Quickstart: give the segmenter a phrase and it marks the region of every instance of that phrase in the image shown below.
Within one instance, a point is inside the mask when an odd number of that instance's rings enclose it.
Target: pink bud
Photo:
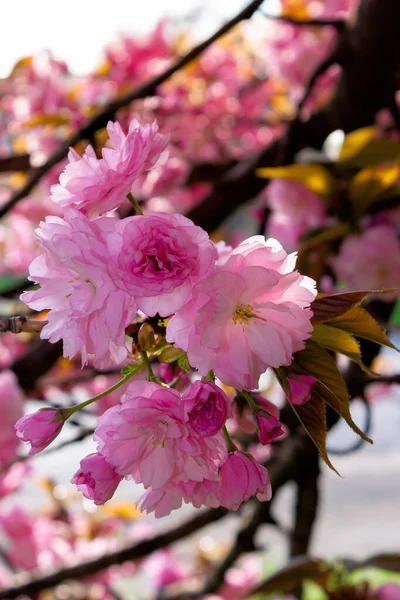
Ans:
[[[71,483],[75,484],[84,497],[94,501],[97,506],[105,503],[112,497],[120,482],[121,478],[107,460],[106,458],[98,453],[92,453],[81,460],[80,467],[71,480]]]
[[[261,444],[265,445],[271,442],[278,437],[284,434],[284,430],[282,429],[280,421],[274,416],[264,417],[260,415],[257,415],[257,421],[259,429],[259,439]]]
[[[33,414],[27,415],[20,419],[15,425],[16,436],[22,441],[30,443],[31,447],[28,455],[33,455],[41,451],[49,445],[58,435],[61,430],[65,420],[60,411],[55,409],[42,409]]]
[[[228,399],[225,393],[216,385],[212,382],[206,381],[196,381],[186,390],[182,397],[183,406],[186,419],[194,431],[198,434],[206,436],[214,436],[220,431],[225,423],[228,412]]]
[[[237,451],[229,454],[220,469],[220,482],[217,497],[221,504],[230,510],[236,511],[242,503],[255,496],[261,501],[265,501],[270,499],[272,495],[270,481],[267,469],[261,465],[250,456]]]
[[[312,376],[302,375],[297,375],[296,373],[296,378],[292,377],[289,377],[288,380],[290,388],[290,394],[289,399],[292,404],[298,406],[303,404],[310,400],[311,396],[311,392],[312,386],[316,384],[318,380]]]

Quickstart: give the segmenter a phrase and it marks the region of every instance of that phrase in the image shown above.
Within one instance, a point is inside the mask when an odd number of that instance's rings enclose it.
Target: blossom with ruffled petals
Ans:
[[[113,407],[105,412],[100,418],[95,434],[99,453],[104,455],[119,475],[134,479],[136,483],[142,483],[145,488],[162,489],[168,482],[201,481],[206,478],[217,478],[216,464],[224,458],[225,449],[222,434],[210,437],[196,436],[187,426],[180,396],[178,392],[150,382],[135,382],[130,384],[121,400],[121,405]]]
[[[111,235],[117,219],[103,218],[92,222],[80,212],[71,209],[66,212],[65,218],[48,217],[35,232],[44,253],[36,258],[30,265],[30,280],[40,284],[39,289],[22,293],[21,299],[34,310],[50,310],[47,316],[47,323],[41,332],[41,337],[54,343],[63,338],[64,357],[72,358],[80,351],[83,365],[88,363],[89,355],[94,356],[94,364],[100,368],[106,368],[123,362],[127,355],[127,349],[125,345],[125,327],[132,321],[136,314],[136,304],[130,295],[115,287],[110,266],[110,256],[104,237]]]
[[[35,413],[24,416],[15,424],[15,430],[18,438],[23,441],[31,445],[29,455],[33,455],[41,451],[45,448],[57,437],[61,430],[65,421],[60,411],[55,409],[41,409]]]
[[[228,416],[228,398],[221,388],[209,381],[199,381],[193,383],[185,392],[182,397],[183,408],[187,421],[190,426],[198,435],[211,436],[220,432]]]
[[[166,157],[165,151],[169,138],[159,133],[157,124],[141,126],[137,120],[133,119],[130,123],[128,132],[125,136],[119,123],[108,122],[107,129],[113,148],[104,148],[102,152],[103,159],[98,159],[92,147],[88,145],[82,157],[71,147],[68,157],[69,163],[60,177],[60,184],[53,186],[51,196],[53,201],[64,207],[73,206],[93,218],[117,207],[125,200],[126,195],[130,192],[133,183],[143,172],[163,163]]]
[[[114,468],[109,464],[105,457],[97,453],[93,453],[80,460],[80,467],[71,480],[71,483],[75,484],[78,490],[87,498],[93,500],[95,504],[102,505],[112,497],[118,486],[122,478],[116,473]]]
[[[237,451],[229,453],[220,470],[220,476],[217,497],[221,504],[230,510],[236,511],[242,503],[255,496],[261,501],[265,501],[270,499],[272,495],[271,486],[267,469],[261,465],[250,456]]]
[[[315,281],[294,271],[296,254],[287,255],[277,240],[270,239],[266,241],[262,236],[255,236],[246,240],[232,251],[230,258],[221,266],[217,266],[214,273],[194,286],[191,300],[170,319],[167,328],[167,340],[174,343],[187,352],[190,363],[204,376],[212,369],[223,383],[239,389],[256,389],[260,375],[270,366],[275,367],[292,364],[293,353],[304,348],[304,341],[310,337],[312,330],[310,305],[316,296]]]
[[[167,316],[173,313],[189,300],[193,285],[211,272],[217,255],[215,249],[206,232],[184,216],[177,214],[154,213],[148,216],[136,216],[120,220],[115,232],[108,240],[110,252],[115,263],[116,283],[123,289],[134,295],[140,309],[148,315],[153,317],[157,312],[162,316]]]

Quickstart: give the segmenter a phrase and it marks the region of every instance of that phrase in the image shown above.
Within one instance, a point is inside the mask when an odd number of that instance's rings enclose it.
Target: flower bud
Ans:
[[[31,447],[28,455],[33,455],[41,451],[45,448],[57,437],[63,426],[65,419],[61,411],[56,409],[50,409],[44,408],[33,414],[27,415],[20,419],[15,425],[16,436],[22,441],[30,443]]]
[[[121,478],[110,464],[105,457],[98,453],[92,453],[81,460],[80,467],[71,480],[71,483],[75,484],[78,490],[82,493],[84,497],[94,501],[97,506],[105,503],[112,497],[120,482]]]
[[[303,404],[310,400],[312,387],[314,385],[317,383],[317,379],[311,376],[304,375],[300,375],[296,374],[296,377],[288,377],[288,382],[290,387],[290,391],[289,400],[293,405],[298,406]]]

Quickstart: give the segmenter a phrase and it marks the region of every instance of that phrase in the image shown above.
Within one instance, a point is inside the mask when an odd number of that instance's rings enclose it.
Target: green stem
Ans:
[[[141,351],[140,353],[144,367],[146,370],[148,380],[152,382],[158,382],[157,378],[155,377],[148,357],[146,352],[145,351]]]
[[[135,211],[138,215],[143,215],[143,213],[138,203],[133,196],[131,192],[130,191],[127,195],[128,200],[130,201]]]
[[[240,392],[239,393],[237,389],[236,391],[245,398],[249,406],[253,411],[257,412],[259,411],[259,407],[248,392],[244,390]]]
[[[65,419],[67,419],[76,412],[81,409],[82,409],[91,404],[111,393],[123,385],[131,378],[143,369],[146,365],[142,365],[138,370],[135,370],[129,373],[116,383],[108,389],[101,393],[79,404],[74,406],[67,409],[63,409],[60,411]]]
[[[174,389],[175,388],[181,383],[182,379],[183,378],[179,376],[169,387]]]
[[[222,431],[225,441],[228,451],[229,452],[233,452],[238,450],[238,449],[231,438],[229,434],[225,425],[224,425],[222,429]]]

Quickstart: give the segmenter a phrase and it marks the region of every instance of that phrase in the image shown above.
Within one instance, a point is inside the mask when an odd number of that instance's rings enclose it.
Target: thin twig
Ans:
[[[131,104],[133,101],[154,95],[160,85],[199,56],[212,44],[242,21],[250,18],[262,4],[264,0],[252,0],[245,8],[224,24],[213,34],[182,57],[175,61],[172,65],[159,75],[149,81],[109,103],[82,127],[77,131],[56,150],[44,164],[37,168],[31,170],[26,184],[12,196],[10,200],[4,204],[0,211],[0,218],[4,216],[15,204],[28,195],[46,173],[54,166],[66,157],[70,147],[74,146],[83,139],[91,139],[96,131],[105,127],[109,120],[113,119],[118,110]]]
[[[53,447],[48,448],[44,450],[40,453],[40,456],[44,456],[55,453],[75,443],[82,441],[94,433],[94,428],[84,428],[74,437],[63,442]],[[13,461],[7,464],[0,467],[0,476],[9,469],[16,464],[25,462],[39,455],[22,455],[24,456],[19,456]]]
[[[288,16],[282,15],[272,15],[267,13],[263,11],[259,11],[262,15],[268,19],[286,23],[296,26],[303,26],[322,27],[331,26],[335,28],[339,31],[343,30],[346,26],[346,21],[343,19],[326,19],[322,18],[318,19],[305,19],[297,20]]]

